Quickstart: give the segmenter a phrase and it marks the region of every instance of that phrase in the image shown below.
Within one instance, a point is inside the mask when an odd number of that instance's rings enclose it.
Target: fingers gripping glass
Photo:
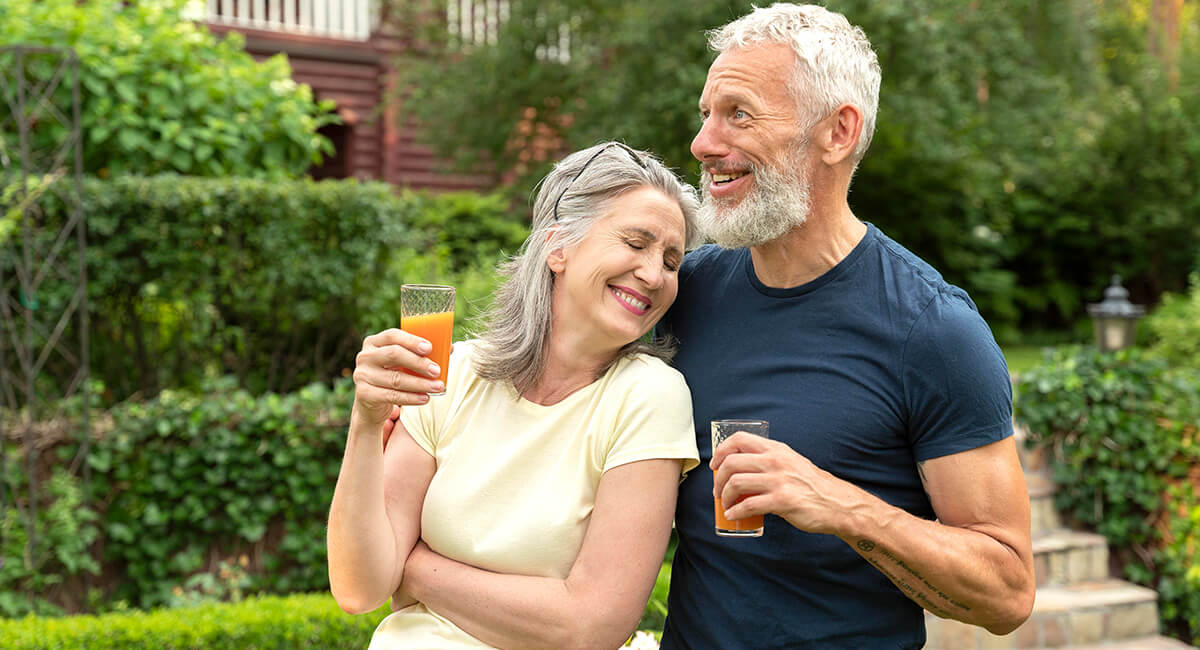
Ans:
[[[557,211],[560,202],[572,185],[584,172],[593,161],[607,150],[613,147],[618,147],[628,153],[633,160],[643,169],[647,169],[647,165],[637,153],[629,147],[619,142],[614,142],[604,146],[598,150],[581,166],[579,170],[568,182],[554,204],[553,216],[555,221],[559,219]]]

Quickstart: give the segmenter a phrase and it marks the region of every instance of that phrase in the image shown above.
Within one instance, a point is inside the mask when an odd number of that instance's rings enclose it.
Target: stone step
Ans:
[[[1069,646],[1062,650],[1188,650],[1194,647],[1174,638],[1159,636],[1153,636],[1134,639],[1082,646]]]
[[[1056,489],[1053,483],[1046,474],[1035,472],[1026,472],[1025,478],[1030,501],[1031,517],[1031,532],[1034,537],[1062,528],[1062,521],[1052,499]]]
[[[1032,616],[1016,633],[1023,647],[1058,647],[1093,644],[1159,635],[1159,623],[1157,605],[1157,593],[1153,590],[1119,580],[1107,579],[1062,586],[1039,587]]]
[[[1028,429],[1014,420],[1014,439],[1017,445],[1018,455],[1022,468],[1027,472],[1040,472],[1045,471],[1049,468],[1048,457],[1048,450],[1044,447],[1031,447],[1025,442],[1029,436]]]
[[[1039,587],[1032,615],[1021,627],[1008,635],[996,636],[979,627],[938,618],[926,612],[927,650],[953,650],[1065,648],[1158,637],[1157,595],[1155,591],[1117,580],[1101,580],[1066,586]]]
[[[1106,539],[1102,535],[1086,532],[1060,529],[1036,536],[1032,541],[1036,582],[1039,588],[1052,585],[1061,586],[1109,578],[1109,551]]]

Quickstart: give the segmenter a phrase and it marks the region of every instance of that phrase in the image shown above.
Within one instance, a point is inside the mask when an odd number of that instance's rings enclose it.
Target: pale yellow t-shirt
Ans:
[[[542,406],[520,398],[511,383],[486,381],[475,374],[472,364],[473,342],[456,343],[450,363],[447,391],[421,407],[404,407],[401,420],[415,441],[436,458],[437,468],[428,489],[422,512],[421,537],[433,550],[452,559],[495,572],[566,578],[582,545],[601,475],[610,468],[649,458],[684,459],[684,473],[698,465],[690,395],[682,375],[660,360],[646,356],[621,359],[598,380],[551,406]],[[377,627],[370,649],[469,648],[489,647],[419,603],[391,614]]]

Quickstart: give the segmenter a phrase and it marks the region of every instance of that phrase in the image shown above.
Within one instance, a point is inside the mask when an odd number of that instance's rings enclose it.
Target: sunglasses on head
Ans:
[[[619,147],[629,154],[632,159],[643,169],[647,169],[646,163],[633,149],[619,142],[613,142],[600,148],[583,164],[579,170],[568,182],[554,204],[553,215],[556,223],[559,219],[557,211],[560,202],[571,186],[584,172],[587,168],[596,158],[609,149],[613,147]]]

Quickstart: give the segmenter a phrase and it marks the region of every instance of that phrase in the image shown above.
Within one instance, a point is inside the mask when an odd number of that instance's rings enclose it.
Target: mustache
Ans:
[[[757,173],[761,171],[762,166],[752,162],[735,163],[733,162],[720,161],[712,163],[707,163],[702,165],[701,170],[702,175],[710,176],[716,174],[747,173]]]

